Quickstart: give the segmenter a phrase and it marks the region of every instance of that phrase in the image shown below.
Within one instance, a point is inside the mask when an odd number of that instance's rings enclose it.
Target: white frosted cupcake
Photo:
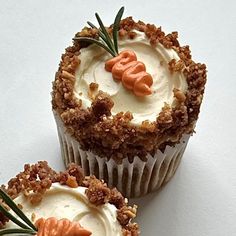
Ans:
[[[48,166],[46,162],[40,162],[34,166],[26,165],[24,171],[19,174],[14,178],[9,181],[8,186],[5,190],[31,222],[32,226],[30,229],[38,236],[56,236],[60,235],[67,236],[87,236],[91,235],[96,236],[129,236],[135,236],[139,234],[138,227],[136,223],[131,223],[131,219],[135,217],[136,213],[136,206],[130,208],[127,204],[127,200],[115,189],[109,189],[104,182],[97,179],[93,176],[89,177],[84,177],[80,169],[77,165],[71,164],[67,171],[58,173],[54,171]],[[23,228],[18,226],[12,221],[6,222],[12,217],[8,217],[0,208],[0,228],[4,228],[6,236],[9,230]],[[17,219],[22,218],[18,216],[12,210],[8,211]],[[3,231],[0,230],[1,236]],[[24,233],[30,234],[29,231]],[[7,202],[5,200],[4,206]]]
[[[135,22],[130,16],[118,23],[123,11],[123,7],[119,12],[113,25],[105,29],[98,15],[96,15],[101,27],[100,31],[89,21],[90,28],[85,28],[75,36],[73,46],[68,48],[62,58],[53,86],[52,101],[61,147],[62,156],[66,166],[71,162],[75,162],[81,165],[86,174],[95,174],[98,178],[103,179],[111,186],[115,186],[127,197],[137,197],[158,189],[172,177],[178,166],[187,144],[189,137],[193,132],[199,113],[206,80],[206,65],[192,61],[189,46],[179,46],[177,31],[166,35],[159,27],[139,21]],[[117,28],[119,37],[115,37]]]

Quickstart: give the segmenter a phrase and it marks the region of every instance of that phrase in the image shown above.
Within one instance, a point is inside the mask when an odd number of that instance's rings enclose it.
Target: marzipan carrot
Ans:
[[[112,73],[113,78],[117,80],[121,80],[124,87],[128,89],[133,91],[135,95],[140,96],[144,96],[149,95],[152,93],[151,88],[150,88],[153,83],[153,81],[152,76],[148,73],[146,72],[146,68],[144,64],[142,62],[138,61],[136,55],[133,51],[129,50],[126,50],[122,52],[117,56],[109,60],[105,63],[105,69],[110,72]]]
[[[70,220],[66,219],[57,220],[55,217],[51,217],[47,219],[42,218],[38,219],[35,224],[38,229],[36,236],[90,236],[91,234],[91,232],[81,227],[81,225],[77,222],[71,222]]]

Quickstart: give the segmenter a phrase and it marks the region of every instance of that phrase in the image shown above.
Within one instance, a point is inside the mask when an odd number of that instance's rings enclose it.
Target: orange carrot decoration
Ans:
[[[85,37],[81,36],[75,37],[74,40],[81,42],[85,42],[92,43],[96,44],[104,49],[114,57],[105,63],[105,69],[112,73],[113,78],[117,80],[121,80],[123,85],[128,89],[133,91],[136,96],[143,96],[150,95],[152,92],[150,87],[152,86],[153,82],[152,76],[146,72],[145,64],[137,60],[137,58],[134,52],[130,50],[122,51],[124,52],[119,53],[118,48],[118,33],[120,21],[122,17],[124,11],[124,7],[121,7],[116,16],[113,26],[112,38],[111,38],[104,25],[101,19],[97,13],[95,15],[99,24],[100,28],[99,30],[92,22],[88,22],[89,26],[90,26],[98,31],[98,38]]]
[[[35,224],[38,229],[36,236],[87,236],[91,235],[91,232],[81,227],[81,225],[77,222],[71,222],[70,220],[66,219],[57,220],[56,218],[52,217],[47,219],[42,218],[38,219]]]
[[[153,80],[150,74],[149,75],[146,71],[145,65],[142,62],[138,61],[136,56],[134,52],[129,50],[127,50],[122,52],[117,56],[109,60],[105,63],[105,69],[110,72],[112,72],[113,78],[117,80],[121,80],[123,85],[128,89],[133,91],[135,95],[139,96],[143,96],[150,95],[152,92],[150,88],[153,83]]]

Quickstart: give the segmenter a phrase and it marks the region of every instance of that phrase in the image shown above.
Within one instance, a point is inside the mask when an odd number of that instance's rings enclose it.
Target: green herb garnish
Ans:
[[[118,33],[120,21],[122,17],[124,11],[124,7],[121,7],[121,8],[118,12],[115,18],[113,26],[113,39],[111,38],[104,25],[98,13],[95,13],[96,18],[100,27],[99,29],[93,24],[91,22],[87,22],[89,26],[98,30],[99,39],[96,39],[88,37],[75,37],[74,40],[81,41],[89,42],[90,43],[94,43],[103,48],[108,52],[114,57],[118,55],[119,54],[118,47]]]
[[[19,229],[21,228],[17,229],[17,228],[15,229],[6,229],[0,230],[0,235],[15,234],[24,234],[24,235],[26,234],[35,235],[37,232],[34,231],[29,229]]]
[[[21,210],[7,194],[1,189],[0,190],[0,197],[5,203],[7,205],[11,208],[12,211],[16,213],[22,221],[19,220],[2,206],[1,204],[0,207],[0,212],[1,212],[10,220],[20,227],[21,228],[8,229],[4,229],[0,230],[0,235],[15,234],[27,234],[34,235],[37,233],[37,229],[31,221]]]

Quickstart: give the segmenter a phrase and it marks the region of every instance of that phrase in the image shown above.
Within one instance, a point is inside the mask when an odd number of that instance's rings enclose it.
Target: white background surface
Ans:
[[[236,85],[236,19],[235,14],[236,6],[235,1],[201,1],[197,0],[181,1],[115,1],[107,0],[99,1],[65,0],[61,1],[1,0],[0,15],[0,183],[4,183],[22,169],[24,163],[33,163],[39,160],[48,160],[51,165],[58,170],[63,168],[59,150],[56,129],[51,110],[50,99],[51,84],[64,48],[71,44],[71,37],[85,25],[87,20],[95,22],[94,12],[98,11],[106,24],[112,23],[116,12],[123,4],[126,8],[124,16],[133,15],[136,20],[140,19],[158,25],[162,25],[165,32],[179,31],[181,45],[190,44],[195,61],[205,62],[208,67],[208,82],[199,120],[196,128],[197,134],[192,137],[186,151],[181,165],[172,181],[159,193],[154,193],[136,201],[139,205],[139,214],[137,220],[140,224],[143,236],[236,236],[236,97],[235,93]]]

